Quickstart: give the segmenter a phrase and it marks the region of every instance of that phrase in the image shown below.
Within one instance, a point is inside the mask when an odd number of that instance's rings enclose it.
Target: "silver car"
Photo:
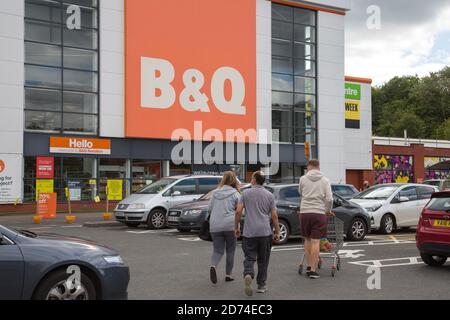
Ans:
[[[161,229],[166,227],[167,220],[167,213],[169,209],[177,205],[195,200],[203,195],[216,188],[221,180],[222,176],[202,175],[183,175],[163,178],[145,187],[121,201],[116,207],[114,211],[116,220],[130,227],[136,227],[142,224],[147,224],[150,228],[157,229]]]

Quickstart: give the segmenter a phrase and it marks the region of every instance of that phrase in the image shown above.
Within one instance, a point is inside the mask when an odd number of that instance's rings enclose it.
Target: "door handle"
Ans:
[[[291,209],[299,209],[299,206],[291,205],[287,206]]]

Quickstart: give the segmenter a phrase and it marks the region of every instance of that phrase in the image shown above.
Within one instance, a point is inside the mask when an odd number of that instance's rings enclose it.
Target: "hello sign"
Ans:
[[[160,1],[134,0],[125,2],[126,10],[126,110],[125,131],[127,137],[170,139],[174,130],[184,128],[193,131],[195,121],[202,121],[204,130],[217,129],[225,133],[225,129],[256,129],[256,2],[239,0],[221,1],[199,0]]]

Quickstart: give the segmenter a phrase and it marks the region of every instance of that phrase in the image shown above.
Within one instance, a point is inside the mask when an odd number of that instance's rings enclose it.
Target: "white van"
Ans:
[[[364,207],[371,217],[371,225],[373,229],[378,229],[385,234],[390,234],[398,228],[402,228],[417,227],[421,212],[430,199],[432,194],[439,191],[438,187],[420,184],[381,184],[372,187],[362,192],[350,201]]]
[[[159,229],[166,227],[166,218],[168,210],[174,206],[187,202],[193,201],[217,187],[223,176],[197,175],[183,175],[163,178],[145,187],[121,201],[115,208],[114,213],[116,220],[130,227],[136,227],[142,224],[147,224],[150,228]]]

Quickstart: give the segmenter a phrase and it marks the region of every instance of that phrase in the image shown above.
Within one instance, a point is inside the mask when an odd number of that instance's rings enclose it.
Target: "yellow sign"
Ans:
[[[360,120],[361,116],[360,109],[360,101],[351,100],[347,100],[346,102],[345,100],[345,112],[346,128],[359,129],[360,127]]]
[[[94,200],[97,204],[98,203],[101,201],[99,196],[95,196]]]
[[[52,179],[36,179],[36,201],[37,199],[37,195],[41,193],[53,193],[54,191],[54,180]]]
[[[89,185],[96,185],[96,180],[94,179],[90,179],[89,181]]]
[[[107,183],[107,196],[108,200],[119,201],[123,199],[123,181],[121,180],[108,180]]]

